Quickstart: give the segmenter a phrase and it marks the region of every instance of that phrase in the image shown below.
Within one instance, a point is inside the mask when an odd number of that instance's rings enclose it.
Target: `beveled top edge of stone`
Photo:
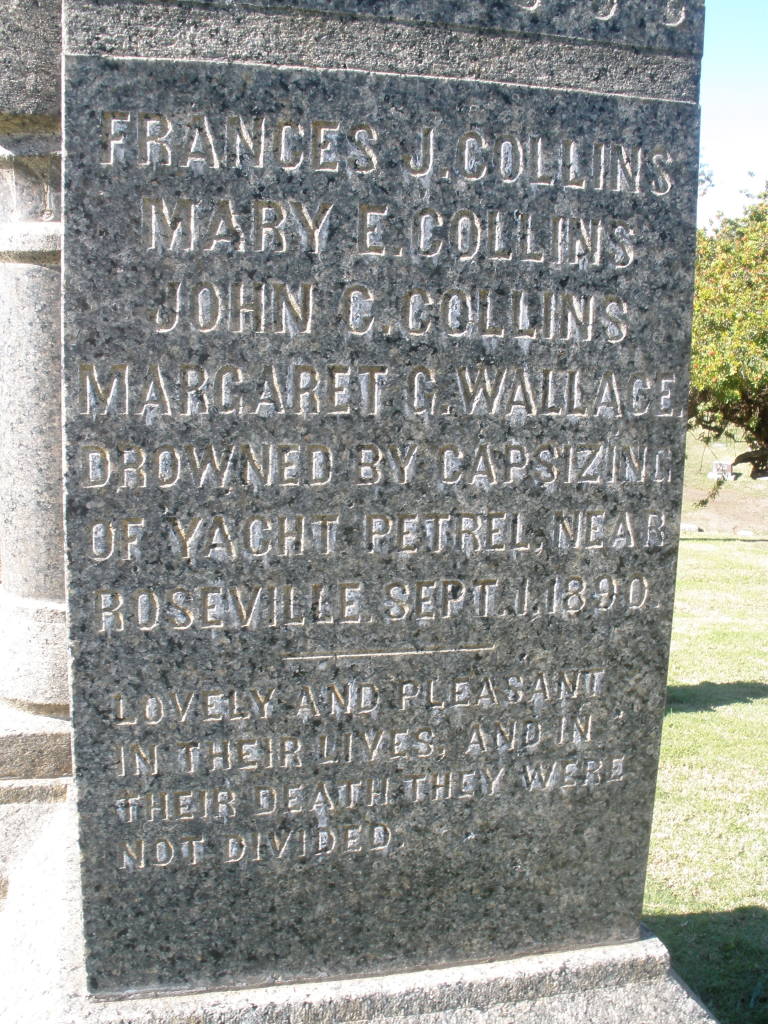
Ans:
[[[352,19],[336,14],[258,12],[237,0],[238,6],[214,7],[206,2],[191,5],[185,0],[166,0],[161,4],[135,0],[105,7],[106,0],[66,0],[69,16],[65,18],[65,51],[67,56],[185,62],[241,63],[266,67],[463,80],[576,93],[610,95],[694,105],[698,99],[699,61],[695,55],[622,47],[546,35],[528,36],[470,31],[458,26],[371,19]]]
[[[627,46],[667,53],[700,54],[703,46],[705,0],[64,0],[75,11],[79,5],[103,9],[106,18],[110,8],[201,8],[248,12],[339,15],[353,18],[453,26],[471,30],[490,30],[498,33],[528,36],[551,36],[599,43],[614,47]]]

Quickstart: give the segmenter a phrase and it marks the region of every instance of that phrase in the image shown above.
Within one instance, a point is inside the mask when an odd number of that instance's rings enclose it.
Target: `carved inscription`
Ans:
[[[603,667],[491,677],[386,679],[378,683],[304,684],[296,690],[251,687],[246,690],[178,690],[136,698],[114,693],[106,712],[115,730],[115,775],[124,785],[116,789],[112,811],[130,837],[118,846],[119,868],[128,871],[184,864],[192,867],[217,856],[227,863],[269,864],[273,859],[341,856],[366,850],[383,854],[404,841],[397,824],[410,805],[441,805],[448,801],[475,801],[570,788],[621,785],[627,768],[625,755],[592,756],[610,686]],[[151,848],[142,837],[149,826],[191,821],[205,830],[196,840],[160,838]],[[206,723],[247,723],[238,733],[205,738],[200,734]],[[371,825],[335,823],[362,808],[373,809],[382,820]],[[183,780],[180,789],[164,790],[141,784],[171,774]],[[168,724],[189,726],[189,739],[169,743],[163,739]],[[411,724],[427,713],[434,722],[453,712],[453,729]],[[313,765],[312,781],[299,782],[295,771]],[[392,727],[380,728],[380,713],[389,707]],[[126,738],[139,728],[147,739],[140,743]],[[229,829],[209,831],[219,822]],[[571,757],[552,756],[567,749]],[[274,825],[288,821],[281,832]]]
[[[161,96],[138,66],[140,88],[129,88],[119,61],[77,125],[77,155],[91,184],[80,187],[71,260],[87,245],[115,267],[112,293],[104,299],[83,276],[69,299],[68,480],[77,714],[81,723],[81,809],[94,830],[83,837],[91,877],[140,892],[234,889],[291,872],[324,907],[335,877],[396,888],[430,833],[448,876],[498,887],[496,863],[530,897],[551,857],[584,816],[603,816],[593,840],[605,846],[617,817],[645,815],[650,799],[648,764],[636,754],[637,737],[656,722],[671,601],[681,434],[688,397],[679,312],[666,287],[677,257],[656,225],[683,216],[693,177],[677,111],[660,104],[643,135],[622,127],[633,100],[596,100],[594,117],[582,119],[575,99],[554,94],[544,107],[521,89],[340,75],[336,91],[321,74],[217,69],[233,86],[223,106],[210,70],[195,65]],[[611,20],[617,4],[592,4],[595,19]]]
[[[182,580],[138,579],[93,588],[88,626],[95,636],[247,632],[317,637],[317,645],[297,643],[277,655],[284,667],[333,661],[498,651],[497,632],[478,645],[478,625],[504,621],[639,616],[661,604],[640,561],[625,570],[620,555],[632,551],[649,560],[669,546],[672,449],[624,426],[678,420],[685,414],[685,382],[678,370],[615,357],[643,329],[632,296],[633,269],[649,259],[647,205],[668,203],[682,171],[673,141],[636,142],[505,124],[425,124],[403,136],[375,117],[352,121],[331,109],[276,118],[239,110],[206,113],[105,108],[94,126],[94,158],[110,181],[136,181],[135,209],[127,211],[132,251],[152,269],[150,292],[125,296],[133,316],[148,325],[155,361],[79,361],[76,412],[92,428],[77,450],[74,487],[131,506],[136,515],[89,517],[76,539],[93,565],[143,564],[148,554],[192,571]],[[116,730],[220,722],[216,737],[173,742],[114,740],[115,779],[186,776],[234,784],[236,789],[115,790],[114,816],[124,827],[190,820],[208,827],[196,837],[116,845],[120,870],[202,864],[208,857],[257,863],[388,850],[407,841],[399,820],[330,828],[330,819],[357,806],[397,808],[406,821],[408,803],[494,797],[515,786],[524,792],[621,783],[629,767],[619,749],[600,750],[600,718],[582,705],[550,718],[542,712],[552,703],[546,669],[526,718],[523,677],[396,683],[398,722],[385,728],[352,727],[391,703],[377,683],[347,682],[321,697],[311,682],[290,695],[256,678],[254,688],[114,696],[104,707]],[[302,784],[243,781],[250,772],[288,774],[307,766],[416,765],[438,759],[439,771]],[[165,352],[172,337],[240,338],[247,361],[172,362]],[[465,643],[402,650],[404,625],[438,626],[456,621],[465,629]],[[562,670],[561,701],[585,686],[592,701],[604,695],[606,670]],[[330,330],[337,339],[333,362],[297,359],[306,344]],[[475,708],[438,729],[412,723],[422,709]],[[244,829],[287,810],[299,822],[283,833]],[[357,344],[379,340],[386,361],[349,360]],[[331,288],[325,259],[351,260],[352,271]],[[493,344],[494,358],[460,362],[472,340]],[[335,729],[306,738],[298,726],[327,716]],[[562,745],[589,747],[586,760],[553,757]],[[423,362],[403,354],[408,338],[429,345]],[[480,762],[502,751],[512,761],[493,773]],[[394,178],[414,182],[400,195],[381,197]],[[621,508],[625,489],[643,495],[642,508]],[[241,566],[248,576],[215,580],[224,565]],[[470,423],[506,428],[485,442]],[[323,630],[342,626],[348,642],[323,641]],[[333,576],[338,559],[356,562],[358,573]],[[639,197],[615,211],[597,198]],[[305,511],[269,507],[284,493]],[[356,182],[353,192],[321,187],[321,181]],[[234,494],[253,496],[248,513],[231,505]],[[236,820],[245,831],[227,836],[215,826]],[[305,273],[278,277],[299,256]],[[352,441],[336,424],[360,423]],[[516,713],[490,721],[497,703]],[[232,724],[269,725],[232,734]],[[327,820],[320,832],[306,817]]]

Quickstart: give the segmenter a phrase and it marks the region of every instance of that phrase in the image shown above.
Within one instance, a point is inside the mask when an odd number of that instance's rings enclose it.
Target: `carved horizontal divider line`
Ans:
[[[74,55],[94,54],[179,60],[243,62],[279,67],[358,71],[439,79],[463,79],[559,91],[622,96],[690,104],[697,103],[696,58],[554,38],[521,38],[473,32],[467,29],[366,20],[354,21],[345,16],[279,12],[268,15],[241,8],[152,5],[117,8],[105,29],[102,6],[92,0],[73,0],[69,19],[65,18],[65,52]]]
[[[344,650],[298,655],[284,655],[283,660],[288,662],[305,661],[319,661],[337,659],[379,658],[413,656],[430,656],[442,654],[469,653],[486,653],[495,651],[497,644],[483,646],[473,645],[417,649],[413,648],[388,650],[342,651]]]

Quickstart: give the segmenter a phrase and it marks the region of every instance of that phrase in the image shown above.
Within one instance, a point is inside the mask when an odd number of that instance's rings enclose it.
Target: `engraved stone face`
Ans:
[[[637,934],[662,711],[678,527],[696,175],[696,107],[689,103],[365,73],[79,56],[67,61],[66,296],[68,531],[76,748],[89,974],[93,991],[256,983],[410,968],[634,938]]]

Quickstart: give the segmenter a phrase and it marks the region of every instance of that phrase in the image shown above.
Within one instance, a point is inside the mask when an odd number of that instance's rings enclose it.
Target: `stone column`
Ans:
[[[5,0],[0,17],[0,660],[0,780],[52,779],[70,772],[62,503],[60,349],[60,258],[61,244],[59,66],[60,56],[60,0]]]

